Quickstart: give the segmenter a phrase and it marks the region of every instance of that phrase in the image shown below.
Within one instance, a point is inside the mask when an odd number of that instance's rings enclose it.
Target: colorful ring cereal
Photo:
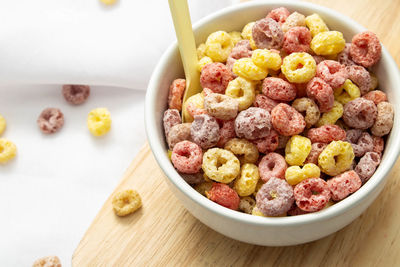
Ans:
[[[272,128],[268,135],[260,139],[253,140],[253,142],[257,147],[258,151],[261,153],[265,153],[272,152],[276,150],[279,144],[279,136],[277,132],[274,130]]]
[[[241,35],[241,32],[237,31],[232,31],[228,33],[230,36],[234,46],[243,39]]]
[[[380,164],[381,158],[379,154],[374,152],[367,152],[360,160],[354,170],[359,176],[363,184],[365,183],[371,178],[375,171],[378,165]]]
[[[1,138],[0,141],[0,163],[4,164],[15,157],[17,152],[17,149],[14,143],[7,139],[3,138]]]
[[[269,112],[263,109],[254,107],[251,107],[247,109],[242,111],[238,115],[235,120],[235,131],[237,136],[242,138],[243,137],[247,139],[252,140],[258,139],[267,136],[271,128],[271,120]]]
[[[283,46],[283,50],[287,53],[289,54],[295,52],[306,52],[308,51],[310,47],[311,37],[310,31],[305,27],[293,27],[286,32],[284,36]]]
[[[292,107],[296,109],[297,111],[301,113],[305,112],[305,116],[304,118],[306,123],[306,127],[309,128],[313,125],[318,121],[320,117],[320,113],[319,109],[317,105],[314,101],[309,98],[303,97],[304,98],[299,98],[295,100],[292,104]]]
[[[230,120],[228,121],[222,121],[220,127],[220,136],[219,140],[217,144],[218,147],[224,147],[225,143],[236,136],[235,129],[235,120]]]
[[[217,93],[224,94],[228,84],[233,78],[231,74],[229,69],[222,63],[217,62],[215,63],[211,63],[204,66],[201,73],[200,78],[200,83],[203,88],[210,88],[213,92]]]
[[[182,107],[182,100],[183,96],[186,86],[186,80],[184,79],[175,79],[171,84],[169,90],[168,100],[168,104],[170,109],[176,109],[180,111],[181,111]]]
[[[260,67],[254,64],[251,58],[242,58],[237,60],[234,64],[232,69],[233,73],[239,76],[249,80],[261,80],[265,78],[268,74],[268,73],[267,69],[260,68]]]
[[[288,82],[282,79],[273,77],[268,77],[263,80],[262,87],[262,93],[271,99],[278,101],[291,101],[296,98],[296,87]]]
[[[201,72],[205,65],[212,63],[213,63],[212,59],[206,56],[204,57],[200,59],[199,58],[198,65],[198,70]],[[230,68],[227,65],[228,69]]]
[[[306,90],[307,94],[308,97],[313,100],[318,104],[320,112],[326,112],[330,110],[333,106],[334,102],[334,98],[333,91],[330,85],[320,78],[319,77],[315,77],[310,81],[308,82]]]
[[[272,152],[264,156],[261,160],[259,164],[259,169],[260,177],[263,182],[266,182],[273,177],[278,177],[276,178],[284,179],[285,172],[287,168],[287,165],[285,160],[282,155]]]
[[[302,165],[309,154],[311,150],[311,143],[310,139],[307,138],[302,136],[297,135],[293,135],[289,140],[286,145],[285,152],[285,158],[286,162],[290,165],[296,165],[300,166]]]
[[[349,79],[353,81],[359,88],[362,96],[363,95],[365,94],[370,90],[371,86],[371,77],[369,73],[364,67],[355,65],[351,65],[353,66],[347,66],[346,69]]]
[[[134,212],[139,209],[142,205],[142,201],[140,196],[138,192],[135,190],[129,189],[117,193],[113,198],[112,203],[115,214],[119,216],[125,216]]]
[[[342,104],[337,101],[334,101],[333,106],[330,111],[323,113],[321,117],[318,121],[316,125],[318,127],[325,125],[334,124],[343,116],[344,109]]]
[[[346,132],[347,136],[346,141],[350,143],[352,145],[354,153],[356,157],[362,157],[365,153],[373,151],[374,145],[372,136],[367,132],[362,132],[362,130],[356,129],[351,129],[353,130],[349,130]]]
[[[1,115],[0,116],[0,135],[5,131],[6,127],[6,122],[5,118]]]
[[[350,53],[353,61],[365,67],[370,67],[377,63],[381,57],[381,45],[376,35],[371,32],[367,31],[355,35],[353,37],[350,49]]]
[[[255,107],[263,108],[269,112],[271,112],[274,107],[280,103],[274,100],[273,100],[262,94],[257,94],[255,97],[254,103],[253,103]]]
[[[54,108],[47,108],[42,111],[37,120],[37,123],[41,131],[46,134],[51,134],[56,132],[60,130],[64,124],[64,116],[60,109]]]
[[[383,92],[379,90],[373,90],[375,91],[371,91],[364,95],[363,98],[367,99],[374,102],[375,105],[377,105],[381,102],[387,102],[387,95]]]
[[[90,87],[86,85],[63,85],[62,89],[62,93],[64,97],[67,102],[74,105],[78,105],[83,103],[86,101],[90,94]]]
[[[311,150],[304,163],[307,164],[307,163],[311,163],[318,164],[318,158],[320,154],[325,148],[328,145],[324,143],[312,143],[311,148]]]
[[[239,160],[241,164],[250,163],[254,163],[258,160],[259,154],[257,147],[252,143],[249,141],[245,139],[233,138],[226,143],[224,149],[227,150],[231,151]]]
[[[252,29],[255,23],[256,22],[248,22],[250,23],[246,24],[242,30],[241,36],[242,34],[243,39],[245,39],[249,40],[251,47],[253,50],[257,49],[257,47],[253,39],[252,33]]]
[[[312,163],[306,163],[302,168],[298,166],[292,166],[288,167],[285,173],[285,178],[287,182],[291,185],[295,185],[306,179],[311,178],[315,178],[320,177],[320,170],[318,166]]]
[[[347,142],[339,141],[333,141],[327,145],[325,149],[321,152],[318,158],[318,163],[322,171],[327,174],[333,176],[337,175],[349,169],[351,166],[355,156],[351,144]]]
[[[280,24],[280,25],[284,23],[289,15],[290,15],[290,13],[287,8],[283,7],[278,7],[280,8],[276,8],[270,11],[266,17],[266,18],[270,18],[274,20]]]
[[[274,107],[271,113],[271,121],[274,128],[278,133],[282,135],[289,136],[295,135],[300,133],[305,129],[306,123],[303,116],[296,110],[292,107],[283,103],[281,103]]]
[[[188,108],[189,106],[189,110],[194,107],[201,110],[202,109],[204,108],[204,96],[202,93],[198,93],[189,97],[183,104],[182,113],[182,117],[185,122],[192,122],[193,120],[193,116],[189,113]]]
[[[388,134],[392,128],[393,127],[394,119],[394,109],[392,104],[388,102],[382,102],[377,105],[377,115],[376,120],[374,124],[371,129],[372,134],[376,136],[383,136]]]
[[[348,171],[341,174],[332,178],[327,181],[328,186],[331,192],[331,196],[334,201],[339,201],[345,198],[349,195],[355,192],[361,187],[362,183],[360,178],[356,172],[352,170],[353,171]]]
[[[375,152],[379,154],[381,156],[384,149],[384,139],[381,137],[375,136],[371,137],[373,138],[373,152]]]
[[[185,140],[180,142],[175,145],[172,151],[171,160],[174,166],[179,172],[189,174],[194,174],[200,171],[202,164],[202,158],[203,154],[202,150],[200,146],[190,141]]]
[[[320,16],[317,14],[314,14],[307,16],[305,19],[306,26],[310,29],[311,35],[313,37],[317,35],[319,33],[329,31],[328,27],[327,26]]]
[[[216,31],[218,32],[211,33],[208,37],[205,44],[206,46],[206,55],[211,58],[214,62],[226,62],[227,59],[234,45],[231,37],[227,32],[223,31]]]
[[[297,52],[289,55],[284,58],[281,68],[282,73],[283,73],[288,81],[294,83],[303,83],[307,82],[312,79],[315,75],[316,71],[316,63],[313,57],[307,53],[301,52]]]
[[[333,60],[324,60],[317,65],[316,72],[316,76],[321,78],[327,83],[334,89],[342,86],[345,82],[347,78],[347,75],[345,67],[338,62]]]
[[[218,119],[225,120],[229,120],[234,118],[237,116],[239,103],[238,100],[237,100],[226,95],[212,93],[204,97],[204,107],[208,114]]]
[[[256,198],[256,206],[264,215],[269,216],[277,216],[287,212],[291,207],[294,202],[294,198],[293,189],[285,180],[274,177],[271,177],[260,189],[257,193]]]
[[[334,94],[335,100],[344,105],[345,104],[361,96],[361,94],[359,89],[355,84],[354,85],[350,79],[346,79],[346,80],[342,87],[339,87],[334,90]]]
[[[351,59],[350,52],[351,43],[346,43],[345,46],[345,48],[339,53],[337,57],[337,61],[341,64],[347,66],[356,65],[356,63]]]
[[[323,209],[329,201],[331,197],[331,193],[328,185],[323,179],[319,178],[310,178],[305,180],[304,180],[295,186],[294,191],[294,196],[297,206],[301,209],[305,211],[311,212],[315,212]]]
[[[170,149],[172,150],[176,144],[182,141],[187,140],[191,141],[191,123],[184,123],[180,124],[177,124],[170,128],[167,138],[167,142]]]
[[[214,183],[213,182],[212,187],[209,191],[206,191],[206,194],[209,199],[219,204],[220,205],[233,210],[238,210],[239,206],[240,199],[236,191],[229,187],[228,185],[219,183]]]
[[[251,105],[255,98],[255,93],[254,84],[251,82],[241,77],[237,77],[237,78],[230,82],[227,87],[225,94],[230,97],[237,100],[238,102],[238,110],[241,111],[246,109],[251,106]]]
[[[251,49],[250,41],[248,40],[241,40],[235,45],[230,54],[229,57],[236,59],[244,58],[248,58],[252,56],[253,51]]]
[[[344,106],[343,117],[344,122],[349,126],[358,129],[367,129],[373,126],[376,118],[377,118],[378,111],[376,105],[372,101],[362,98],[358,98],[349,102]]]
[[[109,111],[105,108],[96,108],[91,111],[88,115],[87,121],[87,125],[90,132],[95,136],[102,136],[109,132],[111,128],[111,116]]]
[[[281,26],[283,32],[285,33],[290,29],[297,26],[306,26],[305,17],[304,15],[297,12],[293,12],[293,13],[289,15],[286,19],[286,20]]]
[[[307,136],[311,141],[313,143],[329,143],[332,141],[345,140],[346,138],[346,133],[343,129],[336,125],[324,125],[322,126],[317,128],[313,128],[308,131]]]
[[[165,136],[168,136],[170,129],[174,126],[182,123],[179,111],[176,109],[167,109],[164,113],[163,120],[163,124],[164,128]]]
[[[257,48],[264,49],[280,49],[282,45],[284,36],[279,24],[274,20],[270,18],[265,18],[260,20],[259,20],[253,25],[252,32],[252,36]]]
[[[203,157],[203,161],[202,168],[205,174],[210,179],[218,182],[225,183],[230,183],[239,175],[240,171],[240,162],[235,155],[231,152],[227,150],[218,148],[211,148],[204,153]]]
[[[243,197],[240,199],[239,206],[239,210],[243,211],[244,213],[251,214],[254,207],[255,207],[256,203],[255,199],[251,198],[253,197]]]
[[[254,193],[259,179],[260,178],[258,168],[256,165],[247,163],[242,165],[241,170],[240,176],[236,179],[234,184],[233,189],[237,192],[239,196],[248,196]]]
[[[213,117],[206,114],[201,114],[203,115],[198,115],[194,116],[194,120],[191,125],[191,134],[192,140],[202,148],[205,149],[215,146],[218,142],[219,138],[219,126],[217,120]]]
[[[310,44],[311,49],[318,55],[324,55],[326,56],[331,55],[335,55],[341,52],[345,47],[345,41],[341,32],[335,31],[327,31],[325,32],[321,32],[314,36]]]
[[[269,69],[275,71],[279,71],[282,64],[282,59],[279,53],[273,50],[261,49],[257,49],[255,50],[254,50],[251,56],[253,63],[257,66],[263,69]]]

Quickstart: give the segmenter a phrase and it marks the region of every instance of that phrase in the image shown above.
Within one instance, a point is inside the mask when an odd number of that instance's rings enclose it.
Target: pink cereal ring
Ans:
[[[353,81],[359,88],[362,96],[363,95],[364,95],[370,90],[371,86],[371,78],[370,74],[365,68],[361,66],[354,65],[352,66],[347,66],[346,69],[349,79]]]
[[[337,59],[338,62],[343,65],[347,66],[356,65],[356,63],[351,59],[350,52],[351,43],[346,43],[344,50],[338,54]]]
[[[201,72],[200,78],[200,82],[202,87],[211,89],[215,93],[224,94],[227,86],[229,82],[233,79],[231,72],[224,64],[218,62],[216,63],[210,63],[204,66]]]
[[[381,158],[379,154],[374,152],[367,152],[360,160],[356,166],[354,170],[359,176],[363,184],[367,182],[371,177],[374,173],[378,165],[380,164]]]
[[[318,104],[321,113],[322,112],[326,112],[330,110],[333,106],[334,102],[334,97],[332,87],[327,83],[325,81],[318,77],[314,77],[311,81],[308,82],[306,90],[307,94],[307,96],[313,100]]]
[[[384,139],[382,137],[374,136],[373,137],[373,152],[375,152],[379,154],[381,157],[384,147]]]
[[[293,27],[288,30],[284,35],[283,48],[284,51],[289,54],[295,52],[306,52],[310,49],[311,35],[310,31],[305,27]]]
[[[320,154],[325,148],[328,145],[325,143],[312,143],[311,150],[305,161],[305,165],[307,163],[313,163],[317,165],[318,165],[318,158]]]
[[[343,118],[344,122],[349,126],[358,129],[364,130],[369,128],[373,126],[378,113],[376,105],[372,101],[362,98],[357,98],[349,102],[344,105]]]
[[[284,34],[278,22],[270,18],[265,18],[260,20],[256,21],[252,29],[252,36],[257,48],[264,49],[280,49],[283,43]]]
[[[280,103],[276,101],[272,99],[271,99],[266,96],[262,94],[258,94],[255,98],[254,103],[253,103],[255,107],[263,108],[269,112],[271,112],[274,107]]]
[[[248,108],[248,109],[241,111],[238,115],[235,120],[235,131],[237,136],[241,138],[245,138],[251,140],[262,138],[268,135],[271,128],[271,120],[269,112],[261,108],[253,107]]]
[[[371,91],[364,95],[363,98],[373,101],[375,105],[377,105],[381,102],[387,102],[387,95],[383,92],[379,90],[373,90],[375,91]]]
[[[381,57],[381,50],[382,48],[378,38],[373,32],[366,31],[353,36],[351,45],[350,50],[350,54],[354,62],[355,62],[365,67],[370,67],[377,63]]]
[[[233,210],[237,210],[239,207],[240,199],[236,191],[229,187],[228,185],[220,183],[213,183],[212,188],[208,191],[206,193],[208,198],[213,201],[219,204],[220,205]]]
[[[325,60],[320,63],[317,66],[316,72],[316,76],[321,78],[333,88],[333,89],[341,87],[344,83],[348,77],[347,78],[347,73],[345,68],[343,65],[336,61],[332,60]]]
[[[198,115],[194,116],[194,120],[191,126],[191,134],[192,140],[202,148],[205,149],[215,146],[218,143],[220,136],[218,123],[215,118],[210,116],[206,114],[201,114],[203,115]]]
[[[242,40],[238,42],[232,50],[229,56],[230,57],[234,59],[247,58],[252,56],[252,51],[251,47],[250,42],[249,40]]]
[[[202,164],[202,150],[200,146],[192,142],[188,141],[181,141],[174,146],[171,157],[171,160],[174,166],[178,171],[182,173],[193,174],[199,172],[201,168]]]
[[[292,206],[294,202],[294,198],[293,189],[284,179],[280,179],[275,177],[273,177],[261,187],[257,193],[256,198],[256,206],[264,215],[269,216],[277,216],[281,214],[286,213]]]
[[[224,147],[226,143],[227,142],[231,139],[236,137],[235,128],[235,119],[227,121],[222,121],[220,127],[220,136],[217,145],[219,147]]]
[[[296,98],[296,87],[292,84],[282,79],[274,77],[268,77],[263,80],[262,87],[262,93],[271,99],[278,101],[291,101]]]
[[[280,8],[276,8],[270,11],[266,17],[266,18],[270,18],[274,20],[280,24],[280,25],[284,23],[289,15],[290,15],[290,13],[287,8],[283,7],[278,7]]]
[[[324,125],[322,126],[317,128],[313,128],[308,131],[307,136],[311,141],[313,143],[329,143],[332,141],[345,140],[346,138],[346,133],[343,129],[336,125]]]
[[[356,157],[362,157],[365,153],[373,151],[374,145],[372,136],[367,132],[361,132],[361,130],[356,129],[352,129],[347,131],[348,135],[346,139],[346,141],[350,143],[353,147],[353,151]]]
[[[166,138],[167,137],[168,137],[169,132],[172,127],[182,122],[181,119],[179,111],[176,109],[167,109],[164,113],[163,120],[163,124]]]
[[[330,199],[331,197],[331,193],[328,185],[323,179],[319,178],[311,178],[304,180],[295,186],[294,191],[294,195],[296,202],[297,206],[301,209],[305,211],[311,212],[315,212],[323,209]]]
[[[286,168],[287,170],[287,164],[283,156],[277,153],[273,152],[271,152],[264,156],[261,160],[258,167],[259,167],[259,171],[260,177],[264,182],[266,182],[272,177],[276,177],[282,179],[284,179]]]
[[[274,130],[272,129],[267,136],[263,137],[264,138],[254,140],[253,143],[256,144],[257,148],[260,153],[266,153],[275,151],[277,149],[279,142],[279,137],[278,133]]]
[[[184,92],[186,87],[186,83],[185,79],[175,79],[170,86],[169,91],[168,101],[169,109],[176,109],[180,111],[181,111],[182,107],[182,100]]]
[[[237,75],[233,73],[233,66],[237,60],[229,56],[227,59],[226,64],[227,69],[230,71],[232,78],[233,79],[237,77]]]
[[[281,103],[274,107],[271,113],[271,121],[274,128],[278,133],[282,135],[289,136],[295,135],[301,133],[305,129],[306,123],[304,117],[297,110],[290,106],[283,103]]]
[[[349,195],[355,192],[361,187],[362,183],[361,179],[355,171],[351,170],[343,173],[332,178],[327,181],[328,186],[331,192],[332,199],[335,201],[339,201],[345,198]]]

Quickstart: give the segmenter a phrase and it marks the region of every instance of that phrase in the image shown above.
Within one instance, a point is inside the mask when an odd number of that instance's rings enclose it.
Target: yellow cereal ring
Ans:
[[[316,63],[313,57],[307,53],[303,52],[293,53],[285,57],[282,64],[281,69],[282,72],[285,76],[289,82],[296,83],[303,83],[307,82],[312,79],[315,75],[316,71]]]
[[[256,46],[252,36],[252,29],[255,23],[256,22],[248,22],[250,23],[246,24],[242,30],[241,34],[244,40],[245,39],[246,39],[250,41],[250,45],[253,50],[257,49],[257,46]]]
[[[326,31],[328,32],[323,32],[319,33],[315,36],[313,38],[310,44],[311,49],[318,55],[335,55],[342,51],[344,49],[345,45],[345,40],[342,33],[337,31]]]
[[[208,37],[205,44],[206,44],[206,55],[211,58],[214,62],[226,62],[227,59],[234,45],[231,37],[227,32],[223,31],[216,31],[218,32],[211,33]]]
[[[231,151],[239,160],[241,164],[250,163],[254,163],[258,160],[259,154],[257,147],[251,142],[246,139],[233,138],[226,143],[224,149]]]
[[[198,93],[188,98],[183,104],[182,112],[185,122],[191,122],[193,121],[193,117],[191,116],[187,110],[187,106],[189,103],[193,103],[197,108],[202,109],[204,108],[204,96],[202,93]]]
[[[139,209],[142,205],[142,201],[140,196],[138,192],[135,190],[128,189],[130,190],[125,190],[117,193],[114,197],[112,201],[113,208],[116,215],[121,216],[125,216],[134,212]]]
[[[198,69],[201,73],[201,71],[205,65],[210,64],[208,63],[213,63],[212,59],[209,57],[205,56],[201,58],[198,62]]]
[[[320,177],[320,168],[316,165],[312,163],[307,163],[301,168],[298,166],[291,166],[286,170],[285,174],[285,178],[287,182],[291,185],[295,185],[306,179],[311,178],[315,178]]]
[[[306,25],[309,29],[312,37],[313,37],[319,33],[329,31],[328,27],[327,26],[320,16],[317,14],[313,14],[311,15],[306,17],[305,21]]]
[[[342,104],[343,105],[357,98],[361,95],[359,88],[349,79],[348,78],[342,86],[334,90],[334,94],[335,100]]]
[[[88,115],[87,124],[89,131],[95,136],[101,136],[105,134],[110,130],[111,126],[111,116],[109,111],[105,108],[96,108],[91,111]]]
[[[197,48],[197,54],[198,60],[199,60],[204,57],[207,56],[206,53],[206,45],[203,43],[201,43]]]
[[[327,174],[333,176],[337,175],[349,169],[353,162],[355,156],[351,144],[347,142],[341,141],[332,141],[321,153],[318,158],[318,163],[322,171]]]
[[[237,31],[231,31],[233,32],[229,32],[229,34],[231,37],[233,43],[233,47],[234,46],[240,41],[243,39],[241,35],[241,32]]]
[[[236,179],[235,182],[233,189],[237,192],[239,196],[248,196],[254,193],[259,179],[260,178],[258,168],[256,165],[247,163],[242,166],[241,171],[239,178]]]
[[[334,101],[334,104],[331,110],[322,114],[321,118],[318,121],[316,125],[318,127],[325,125],[331,124],[335,124],[337,120],[341,118],[343,114],[343,105],[337,101]]]
[[[14,143],[7,139],[1,138],[0,141],[0,163],[4,164],[15,157],[17,152],[17,149]]]
[[[3,133],[6,127],[6,122],[5,118],[1,115],[0,116],[0,135]]]
[[[290,165],[296,165],[301,166],[304,162],[311,150],[311,143],[310,139],[307,138],[299,135],[293,135],[289,140],[286,145],[285,152],[285,158],[286,162]]]
[[[252,82],[245,79],[241,77],[237,77],[237,78],[229,82],[229,83],[225,92],[226,95],[238,100],[239,103],[239,107],[238,105],[239,111],[240,111],[244,110],[251,106],[255,98],[255,84]]]
[[[231,152],[227,150],[218,148],[213,148],[208,150],[204,153],[203,158],[202,168],[205,174],[212,180],[223,183],[229,183],[235,179],[239,175],[240,171],[240,163],[236,156]]]
[[[268,74],[268,73],[267,69],[264,69],[259,67],[254,64],[251,58],[242,58],[235,61],[237,62],[234,63],[232,71],[237,75],[246,79],[251,80],[261,80],[265,78]]]
[[[279,54],[270,50],[264,49],[257,49],[255,50],[254,50],[251,57],[254,64],[259,67],[263,69],[271,69],[275,71],[279,70],[280,69],[282,64],[282,60]]]

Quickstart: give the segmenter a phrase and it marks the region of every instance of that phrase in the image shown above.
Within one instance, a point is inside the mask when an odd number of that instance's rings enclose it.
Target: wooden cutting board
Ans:
[[[174,266],[199,265],[213,266],[240,265],[309,266],[395,266],[400,264],[400,181],[400,161],[395,166],[383,192],[368,210],[347,227],[325,238],[307,244],[287,247],[266,247],[251,245],[230,239],[208,228],[186,211],[169,189],[147,143],[126,171],[122,180],[113,193],[129,188],[136,188],[141,194],[143,201],[142,209],[128,217],[121,218],[114,215],[111,203],[111,196],[107,200],[82,239],[73,255],[72,262],[73,266],[127,266],[162,265]],[[335,9],[352,18],[378,34],[380,39],[399,63],[400,59],[400,47],[398,39],[400,35],[400,1],[383,0],[385,1],[340,0],[330,1],[310,1]]]

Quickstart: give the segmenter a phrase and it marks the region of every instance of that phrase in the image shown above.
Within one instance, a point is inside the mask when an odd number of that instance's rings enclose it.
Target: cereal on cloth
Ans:
[[[278,101],[292,101],[296,96],[296,87],[292,84],[282,79],[273,77],[268,77],[263,80],[262,87],[262,93],[271,99]]]
[[[182,122],[179,111],[176,109],[167,109],[164,113],[163,120],[163,124],[164,128],[165,136],[168,136],[170,129],[174,126],[181,123]]]
[[[194,143],[198,144],[201,148],[206,149],[214,146],[218,143],[219,139],[219,126],[217,120],[213,117],[206,114],[200,115],[194,115],[194,120],[191,125],[191,137]]]
[[[324,125],[322,126],[317,128],[313,128],[308,131],[307,136],[311,141],[313,143],[329,143],[332,141],[345,140],[346,138],[346,133],[343,129],[336,125]]]
[[[205,174],[210,179],[218,182],[225,183],[230,183],[239,175],[240,171],[240,162],[235,155],[231,152],[227,150],[218,148],[211,148],[204,153],[203,158],[202,168]]]
[[[284,51],[289,54],[295,52],[306,52],[310,49],[311,35],[309,30],[305,27],[296,27],[298,26],[291,28],[284,34],[283,49]]]
[[[203,93],[198,93],[188,98],[184,104],[183,105],[182,112],[182,116],[185,122],[192,122],[193,120],[193,116],[189,113],[188,108],[189,106],[189,110],[194,108],[192,107],[194,107],[200,110],[203,109],[204,109],[204,97]]]
[[[74,105],[78,105],[83,103],[86,101],[90,94],[90,87],[86,85],[63,85],[62,89],[62,93],[64,97],[67,102]]]
[[[95,136],[102,136],[109,132],[111,128],[111,116],[109,111],[105,108],[96,108],[91,111],[88,115],[87,121],[87,125],[90,132]]]
[[[271,121],[274,128],[278,133],[282,135],[289,136],[295,135],[301,133],[304,129],[306,125],[304,118],[297,110],[290,106],[283,103],[281,103],[274,107],[271,113]]]
[[[268,135],[262,138],[254,140],[253,141],[257,148],[260,153],[265,153],[272,152],[276,150],[279,144],[279,136],[277,132],[274,130],[272,128]]]
[[[378,62],[381,57],[381,50],[382,48],[378,38],[373,32],[368,31],[353,35],[351,46],[350,49],[350,53],[353,61],[365,67],[370,67],[374,65]]]
[[[237,60],[236,60],[233,66],[232,70],[235,75],[242,77],[249,80],[261,80],[265,78],[268,74],[268,70],[260,67],[254,64],[253,60],[250,58],[242,58]]]
[[[234,210],[238,210],[239,206],[240,199],[236,191],[229,187],[228,185],[219,183],[214,183],[213,182],[212,187],[209,191],[206,191],[206,194],[209,199],[227,208]]]
[[[306,26],[310,29],[311,35],[313,37],[317,35],[319,33],[329,31],[329,29],[325,23],[319,15],[314,13],[315,14],[310,15],[305,18],[305,22]]]
[[[295,185],[306,179],[311,178],[315,178],[320,177],[320,170],[318,166],[312,163],[306,163],[302,168],[298,166],[292,166],[288,167],[285,173],[285,178],[287,182],[291,185]]]
[[[327,56],[331,55],[335,55],[341,52],[345,47],[345,41],[341,32],[335,31],[324,31],[326,32],[321,32],[314,36],[311,41],[310,46],[313,51],[318,55],[323,55]]]
[[[256,107],[262,108],[268,111],[269,112],[271,112],[274,107],[280,103],[276,101],[272,99],[271,99],[266,96],[262,94],[257,94],[255,97],[255,99],[253,105]]]
[[[271,129],[271,120],[269,112],[263,109],[254,107],[251,107],[247,109],[242,111],[238,115],[235,120],[235,131],[237,136],[243,138],[243,137],[250,140],[260,139],[268,135],[268,134]]]
[[[241,32],[237,31],[233,31],[228,33],[230,36],[234,46],[243,39],[241,35]]]
[[[256,200],[251,197],[247,196],[241,198],[239,204],[239,210],[243,211],[243,212],[248,214],[252,214],[252,211],[256,204]]]
[[[284,35],[280,26],[278,22],[271,18],[265,18],[260,20],[256,21],[252,28],[252,36],[256,46],[261,49],[280,49],[282,45],[283,41]]]
[[[4,164],[6,163],[15,157],[17,152],[17,149],[14,143],[7,139],[3,138],[1,138],[0,141],[0,163]]]
[[[212,94],[205,96],[204,101],[204,107],[208,114],[218,119],[225,120],[229,120],[235,118],[238,112],[238,108],[239,104],[238,100],[226,95],[214,93],[210,93]]]
[[[60,267],[62,266],[60,260],[57,256],[47,256],[42,258],[41,258],[37,260],[33,263],[33,267]],[[105,0],[101,0],[103,1]],[[112,0],[114,1],[116,0]]]
[[[215,63],[211,63],[204,66],[201,72],[200,79],[200,83],[203,88],[210,88],[213,92],[217,93],[224,94],[228,84],[233,78],[229,69],[222,63],[217,62]]]
[[[206,45],[206,49],[205,51],[207,56],[211,58],[214,62],[226,62],[227,59],[234,45],[234,44],[231,37],[227,32],[223,31],[217,31],[215,32],[210,34],[207,39],[205,45]]]
[[[261,160],[259,164],[259,169],[260,177],[263,182],[266,182],[273,177],[278,177],[276,178],[284,179],[285,172],[287,168],[287,164],[283,156],[277,153],[272,152],[267,154],[261,159]]]
[[[363,184],[365,183],[371,178],[380,162],[381,162],[381,158],[379,154],[375,152],[367,152],[360,160],[356,166],[354,170],[359,176]]]
[[[241,164],[252,163],[256,163],[258,159],[259,155],[258,149],[257,148],[254,144],[249,141],[245,139],[233,138],[226,143],[224,149],[227,150],[231,151],[239,160]]]
[[[374,102],[375,105],[377,105],[381,102],[387,102],[387,95],[383,92],[379,90],[373,90],[364,95],[363,98],[367,99]]]
[[[213,63],[212,59],[206,56],[202,57],[200,60],[199,58],[198,65],[197,64],[199,72],[201,72],[205,65],[212,63]]]
[[[341,87],[345,82],[347,78],[347,75],[346,70],[344,66],[338,62],[333,60],[324,60],[317,65],[316,72],[316,76],[321,78],[322,79],[332,87],[333,89]]]
[[[373,151],[374,145],[372,136],[367,132],[362,132],[362,130],[357,129],[353,129],[346,132],[347,136],[346,141],[350,143],[352,145],[354,153],[356,157],[362,157],[365,153]]]
[[[355,156],[351,144],[347,142],[341,141],[333,141],[327,145],[323,151],[320,154],[318,158],[318,164],[323,172],[331,176],[337,175],[349,169],[353,162]]]
[[[282,64],[282,59],[278,51],[271,49],[272,50],[262,49],[257,49],[252,52],[251,58],[254,64],[259,67],[263,69],[267,69],[275,71],[279,71]]]
[[[282,64],[281,69],[282,72],[285,76],[288,81],[292,83],[303,83],[307,82],[312,79],[315,75],[316,71],[316,63],[313,57],[307,53],[303,52],[295,52],[285,57]]]
[[[327,181],[328,186],[331,192],[331,196],[334,201],[339,201],[345,198],[349,195],[355,192],[361,187],[362,183],[360,178],[356,172],[352,170],[353,171],[348,171],[336,176],[332,178]]]
[[[334,124],[343,116],[344,109],[342,104],[337,101],[334,101],[333,106],[330,110],[330,111],[323,113],[321,117],[318,121],[316,125],[318,127],[325,125]]]
[[[365,95],[370,90],[371,86],[371,78],[370,74],[364,67],[355,65],[351,65],[353,66],[347,66],[346,69],[349,79],[351,80],[359,87],[361,95]]]
[[[142,201],[140,196],[138,192],[136,190],[128,189],[127,190],[121,191],[114,195],[112,202],[113,208],[116,215],[121,216],[125,216],[130,214],[134,212],[139,209],[142,205]]]
[[[393,127],[394,119],[394,109],[392,104],[388,102],[382,102],[377,105],[377,115],[376,120],[371,129],[372,134],[376,136],[383,136],[388,134],[392,128]]]
[[[373,126],[377,117],[378,113],[377,107],[374,102],[363,98],[358,98],[345,104],[343,112],[343,119],[346,124],[351,127],[358,129],[367,129]]]
[[[237,77],[229,83],[225,92],[226,96],[230,97],[238,101],[238,110],[241,111],[246,109],[251,106],[255,98],[255,94],[254,83],[245,79],[241,77]]]
[[[283,24],[286,20],[290,13],[287,8],[283,7],[279,7],[272,10],[267,14],[266,18],[270,18],[274,20],[280,24]]]
[[[334,90],[334,96],[336,101],[337,101],[343,105],[361,96],[361,94],[359,89],[350,79],[346,79],[346,80],[342,86],[335,89]]]
[[[306,90],[307,94],[308,97],[313,100],[318,104],[320,112],[325,112],[330,111],[333,106],[334,102],[334,97],[332,87],[322,79],[318,77],[314,77],[311,81],[308,82]]]
[[[294,27],[301,26],[306,26],[305,17],[304,15],[297,12],[294,12],[288,16],[283,24],[281,24],[282,31],[285,33],[290,29]]]
[[[375,136],[371,137],[373,138],[373,150],[371,151],[378,153],[381,157],[382,155],[382,154],[384,147],[384,139],[381,137]]]
[[[235,120],[231,119],[233,120],[226,121],[222,121],[221,123],[220,130],[220,136],[219,140],[217,144],[218,147],[224,147],[225,143],[236,136],[235,129]]]
[[[324,143],[312,143],[311,148],[311,150],[304,163],[307,164],[307,163],[311,163],[318,164],[318,158],[320,154],[325,148],[328,145]]]
[[[294,197],[293,188],[283,179],[272,177],[263,185],[257,193],[256,198],[256,206],[264,215],[269,216],[277,216],[287,212],[291,207],[294,202]]]
[[[233,188],[237,193],[240,197],[252,195],[255,192],[256,186],[260,177],[258,168],[255,164],[246,163],[242,165],[240,175],[235,181]]]
[[[51,134],[56,132],[60,130],[64,124],[64,116],[60,109],[54,108],[47,108],[42,111],[37,120],[37,123],[41,131],[46,134]]]
[[[191,123],[185,123],[181,124],[178,124],[173,126],[169,131],[167,138],[167,142],[170,149],[172,150],[176,144],[182,141],[187,140],[192,140],[191,137]]]
[[[315,212],[320,210],[324,208],[329,201],[331,197],[331,193],[328,184],[323,179],[319,178],[311,178],[304,180],[295,186],[294,191],[294,196],[297,206],[301,209],[305,211],[311,212]]]
[[[201,172],[200,172],[193,174],[179,173],[184,180],[189,184],[194,185],[200,184],[204,182],[205,182],[204,174]]]
[[[200,146],[190,141],[185,140],[180,142],[175,145],[172,151],[171,160],[175,168],[181,173],[194,174],[200,171],[202,164],[202,160],[203,154],[202,150]]]
[[[0,135],[5,131],[6,127],[6,121],[4,117],[0,114]]]
[[[347,66],[356,65],[356,64],[351,58],[350,51],[351,43],[346,43],[345,46],[345,48],[339,53],[337,57],[337,61],[341,64]]]
[[[304,97],[295,99],[291,106],[297,110],[297,111],[301,113],[305,113],[305,114],[304,118],[306,123],[306,127],[309,128],[315,124],[316,124],[320,117],[320,113],[319,109],[317,105],[314,101],[309,98]]]
[[[311,143],[310,139],[307,138],[299,135],[293,135],[289,140],[286,145],[285,152],[285,158],[286,162],[290,165],[296,165],[300,166],[302,165],[309,154],[311,150]]]
[[[255,23],[256,22],[248,22],[250,23],[246,24],[242,30],[241,36],[245,39],[249,40],[251,47],[253,50],[257,49],[257,47],[254,41],[252,34],[252,29]]]

